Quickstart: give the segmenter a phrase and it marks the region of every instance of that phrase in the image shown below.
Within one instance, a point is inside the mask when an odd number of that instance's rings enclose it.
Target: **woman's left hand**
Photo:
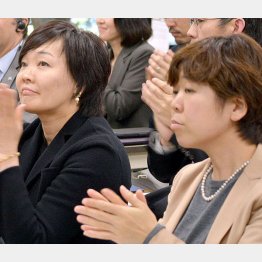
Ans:
[[[89,198],[84,198],[81,205],[75,207],[75,212],[79,214],[77,217],[77,221],[82,224],[81,228],[84,232],[84,235],[93,238],[111,240],[117,243],[143,243],[144,240],[157,223],[156,217],[154,215],[147,205],[146,200],[141,190],[138,190],[135,195],[123,186],[120,187],[120,192],[122,196],[129,204],[128,206],[116,193],[109,189],[102,189],[100,193],[94,190],[88,190]]]
[[[5,155],[13,154],[17,151],[18,145],[21,135],[23,131],[23,119],[24,105],[17,105],[17,95],[15,90],[9,88],[9,86],[1,83],[0,86],[0,131],[1,129],[0,136],[0,154]]]

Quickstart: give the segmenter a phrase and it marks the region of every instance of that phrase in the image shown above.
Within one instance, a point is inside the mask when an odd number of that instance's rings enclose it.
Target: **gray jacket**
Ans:
[[[140,42],[134,46],[127,48],[123,48],[116,61],[109,81],[105,91],[104,100],[104,104],[107,115],[107,119],[112,128],[148,127],[151,111],[147,105],[141,100],[141,91],[142,85],[146,80],[145,73],[145,69],[148,65],[148,61],[154,49],[151,45],[146,42]]]
[[[16,87],[16,78],[18,71],[17,69],[18,65],[18,61],[21,50],[23,46],[22,44],[18,49],[16,54],[7,71],[3,77],[1,81],[1,83],[4,83],[10,86],[10,88],[17,90]],[[36,115],[25,112],[24,115],[24,122],[31,123],[36,117]],[[18,99],[19,101],[19,98]]]

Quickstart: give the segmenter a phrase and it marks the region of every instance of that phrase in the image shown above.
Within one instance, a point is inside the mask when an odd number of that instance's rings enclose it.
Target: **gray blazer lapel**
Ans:
[[[19,46],[16,54],[10,66],[2,79],[2,81],[0,82],[8,84],[12,89],[16,89],[16,85],[15,82],[17,73],[18,61],[19,57],[22,47],[23,46]]]
[[[111,85],[114,86],[114,83],[121,83],[124,77],[127,70],[128,64],[129,66],[128,60],[131,53],[132,55],[133,50],[134,50],[141,44],[139,43],[134,46],[127,48],[128,47],[123,47],[117,59],[112,72],[111,77],[109,81],[109,86],[111,82]],[[116,73],[118,74],[114,74],[114,71],[118,72]]]

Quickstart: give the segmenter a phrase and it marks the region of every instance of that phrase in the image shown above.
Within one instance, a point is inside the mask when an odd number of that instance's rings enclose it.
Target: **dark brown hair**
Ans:
[[[262,48],[257,42],[250,37],[244,34],[235,34],[227,37],[211,37],[191,44],[179,50],[174,56],[170,67],[168,79],[169,84],[174,86],[179,82],[180,72],[183,72],[184,77],[195,82],[208,84],[214,91],[217,95],[220,101],[225,101],[230,98],[239,97],[244,98],[248,108],[247,114],[241,120],[237,122],[237,127],[241,137],[253,144],[257,144],[262,142]]]
[[[243,30],[243,34],[244,33],[251,37],[255,40],[261,45],[262,45],[262,18],[243,18],[245,22],[245,26]],[[224,26],[234,19],[235,18],[220,18],[220,21],[219,26],[223,27]]]
[[[24,57],[29,51],[36,49],[42,45],[51,42],[62,39],[63,43],[63,48],[62,52],[64,52],[68,69],[70,73],[75,81],[78,92],[82,92],[79,103],[79,111],[86,116],[94,116],[103,115],[102,102],[103,92],[107,84],[111,69],[110,64],[108,51],[103,41],[97,36],[91,32],[87,32],[77,28],[69,22],[55,20],[44,24],[35,29],[28,37],[21,51],[19,59],[19,65]]]
[[[129,47],[134,45],[142,41],[145,41],[149,39],[152,34],[151,22],[150,19],[146,18],[114,18],[114,23],[116,27],[116,28],[120,34],[122,40],[121,45],[124,47]]]

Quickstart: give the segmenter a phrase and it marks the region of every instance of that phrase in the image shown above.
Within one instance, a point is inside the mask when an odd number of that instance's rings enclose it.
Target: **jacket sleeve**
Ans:
[[[171,232],[169,231],[165,228],[166,229],[163,229],[154,236],[149,243],[150,244],[185,244],[185,242],[184,242],[178,238]]]
[[[252,211],[248,222],[240,239],[238,243],[241,244],[261,244],[262,242],[262,199],[261,194],[259,198],[252,207]]]
[[[104,99],[105,110],[108,116],[116,121],[120,121],[128,117],[135,111],[138,109],[142,102],[141,98],[141,94],[142,85],[145,81],[145,69],[148,64],[148,60],[153,51],[149,49],[145,50],[141,48],[141,52],[137,52],[133,58],[131,59],[126,72],[122,81],[115,86],[113,86],[109,83],[105,90]]]
[[[86,196],[86,192],[88,188],[93,188],[99,190],[105,187],[110,187],[118,193],[119,187],[123,183],[128,185],[119,174],[126,174],[129,168],[124,169],[118,155],[108,147],[98,145],[88,148],[82,148],[68,154],[67,159],[63,159],[63,164],[61,167],[51,166],[42,171],[39,178],[41,181],[40,186],[42,186],[50,180],[50,185],[42,187],[44,191],[34,206],[29,195],[33,193],[28,191],[18,166],[7,169],[0,173],[0,234],[6,243],[63,243],[69,243],[76,237],[83,234],[80,229],[80,225],[76,220],[76,215],[73,210],[76,204],[80,204],[82,199]],[[41,187],[34,190],[41,190]]]
[[[188,164],[192,163],[192,161],[182,152],[179,149],[171,153],[165,154],[161,154],[157,153],[152,149],[148,146],[148,155],[147,159],[148,165],[149,170],[151,173],[155,178],[163,183],[167,183],[172,184],[172,183],[174,177],[181,168]]]
[[[148,165],[149,170],[154,177],[163,183],[167,183],[172,184],[173,179],[180,169],[189,164],[199,162],[209,157],[203,151],[196,149],[185,149],[179,146],[177,150],[169,153],[162,154],[155,152],[152,148],[148,147],[148,155],[147,159]]]

